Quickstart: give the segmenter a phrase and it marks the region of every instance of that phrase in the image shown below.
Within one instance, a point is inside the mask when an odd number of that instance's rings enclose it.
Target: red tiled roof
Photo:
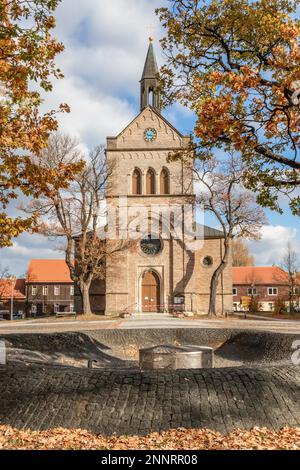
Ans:
[[[30,261],[27,276],[27,282],[32,283],[70,283],[74,282],[71,279],[69,269],[65,261],[66,260],[52,259],[35,259]]]
[[[233,285],[249,285],[253,284],[260,285],[258,284],[265,285],[271,284],[274,285],[282,285],[288,283],[288,274],[282,269],[276,266],[270,267],[262,267],[248,266],[246,267],[233,267]]]
[[[13,284],[13,298],[15,299],[24,300],[26,299],[25,292],[25,279],[17,279],[13,280],[9,279],[1,279],[0,282],[0,298],[3,299],[10,299],[12,295],[12,282]]]

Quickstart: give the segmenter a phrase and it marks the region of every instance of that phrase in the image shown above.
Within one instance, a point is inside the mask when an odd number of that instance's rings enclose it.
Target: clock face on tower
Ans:
[[[144,137],[145,141],[149,142],[153,142],[157,137],[157,131],[153,128],[147,128],[144,133]]]

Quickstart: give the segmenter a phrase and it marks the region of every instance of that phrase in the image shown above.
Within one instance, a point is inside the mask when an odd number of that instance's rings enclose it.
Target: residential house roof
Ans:
[[[27,283],[71,283],[73,282],[70,276],[70,272],[65,260],[57,259],[34,259],[30,261],[26,279]]]
[[[232,271],[233,273],[233,285],[249,285],[253,284],[258,285],[284,285],[288,283],[288,274],[284,270],[277,266],[265,267],[248,266],[246,267],[233,267]]]
[[[26,299],[25,290],[25,279],[1,279],[0,282],[0,299],[4,300],[9,299],[11,298],[13,293],[13,298],[17,300],[24,300]]]

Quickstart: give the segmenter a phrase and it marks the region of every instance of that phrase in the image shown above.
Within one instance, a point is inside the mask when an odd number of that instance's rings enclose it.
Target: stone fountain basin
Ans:
[[[235,329],[194,328],[148,329],[113,329],[94,330],[82,332],[52,333],[0,334],[0,341],[5,341],[7,356],[7,363],[40,363],[46,365],[54,365],[72,367],[87,368],[88,361],[92,361],[93,367],[101,369],[129,369],[140,370],[139,361],[139,350],[168,345],[172,347],[186,348],[190,345],[201,348],[208,347],[214,350],[214,368],[235,367],[280,366],[293,364],[291,358],[294,351],[294,343],[300,339],[300,333],[278,332]]]
[[[139,363],[141,370],[152,370],[167,369],[171,370],[186,369],[190,369],[213,368],[214,364],[214,352],[213,348],[205,346],[191,345],[173,346],[175,345],[160,345],[149,348],[140,349],[139,354]]]

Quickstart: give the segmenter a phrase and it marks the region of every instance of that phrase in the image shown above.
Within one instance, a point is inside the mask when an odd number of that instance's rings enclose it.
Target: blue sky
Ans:
[[[139,112],[139,85],[148,45],[149,27],[154,37],[158,62],[161,66],[164,60],[159,47],[159,40],[163,33],[154,12],[155,8],[166,4],[166,0],[63,0],[56,13],[57,21],[56,35],[66,46],[65,52],[58,58],[58,62],[65,75],[65,80],[55,82],[53,92],[46,95],[43,110],[57,108],[60,103],[67,102],[71,108],[71,114],[59,117],[61,130],[78,137],[85,148],[90,148],[98,144],[105,143],[106,136],[118,134]],[[261,241],[249,243],[258,265],[269,265],[279,262],[287,242],[291,241],[300,254],[300,219],[292,216],[284,200],[283,205],[285,212],[283,216],[267,211],[269,225],[263,227]],[[38,235],[25,234],[15,240],[14,247],[0,250],[0,264],[8,267],[13,274],[19,275],[25,273],[30,258],[58,258],[64,256],[56,249],[56,244]],[[164,112],[166,118],[183,133],[189,133],[193,127],[193,115],[179,104]],[[210,217],[206,217],[206,224],[214,224]]]

